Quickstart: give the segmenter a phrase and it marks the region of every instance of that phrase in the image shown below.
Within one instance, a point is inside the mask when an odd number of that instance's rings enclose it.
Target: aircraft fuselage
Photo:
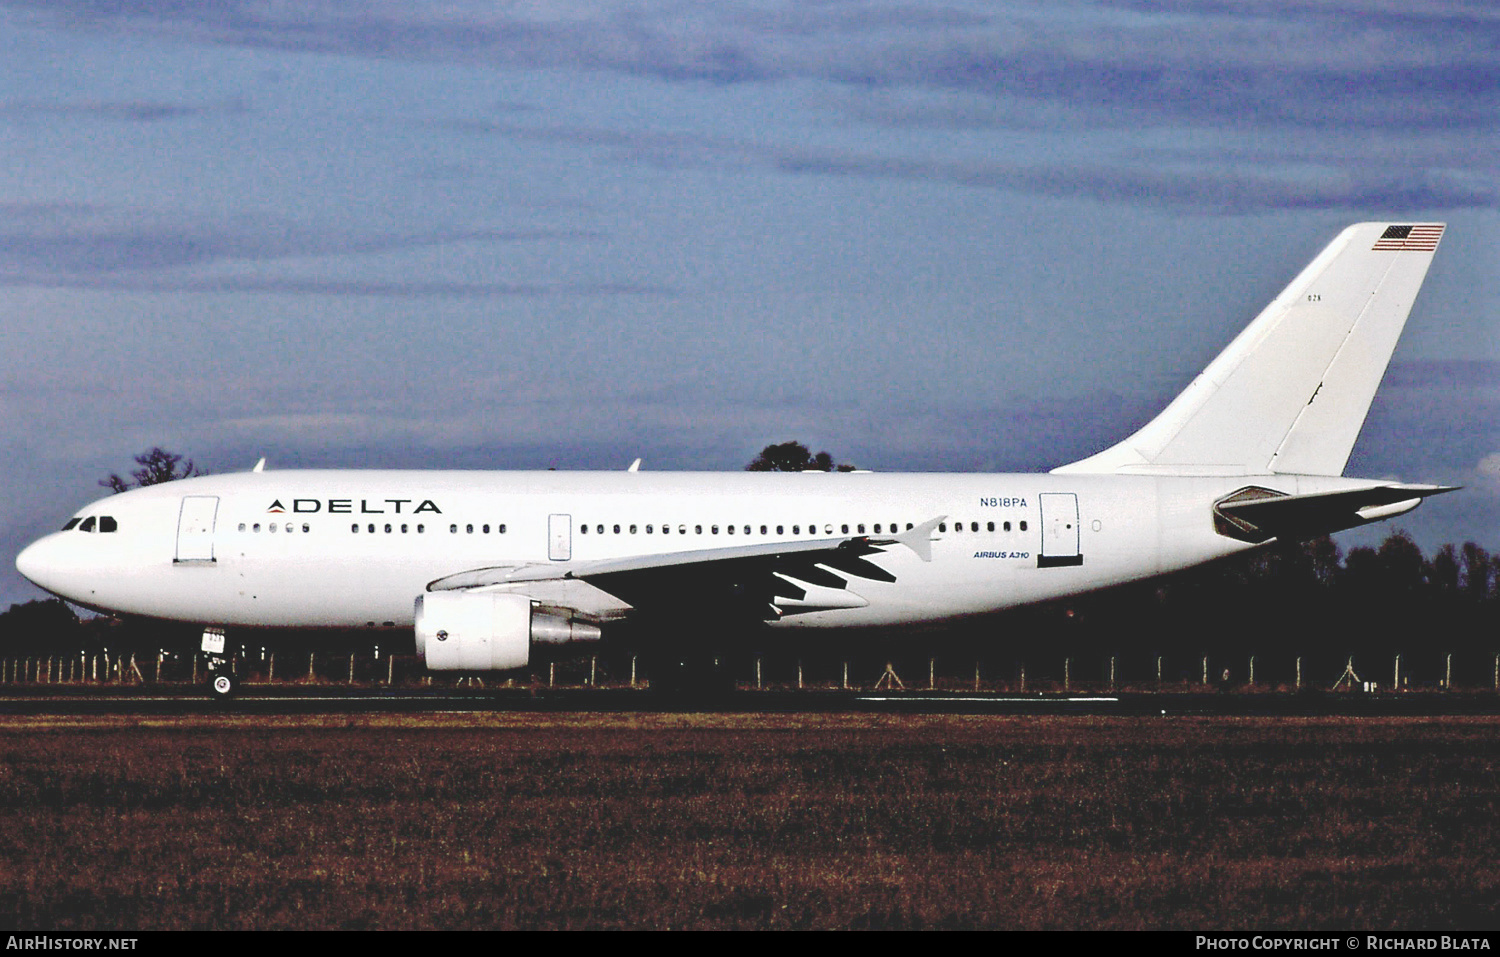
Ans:
[[[198,477],[108,497],[81,510],[69,529],[46,536],[17,560],[27,578],[79,605],[113,612],[224,626],[314,627],[411,626],[414,600],[431,582],[469,568],[550,565],[552,572],[605,559],[683,553],[780,542],[886,536],[943,516],[932,538],[930,563],[908,548],[890,547],[869,559],[896,580],[851,579],[844,590],[863,603],[823,610],[792,610],[769,624],[806,628],[902,625],[984,613],[1161,574],[1252,547],[1214,531],[1212,505],[1252,481],[1248,478],[998,474],[285,471]],[[1283,475],[1257,477],[1253,483],[1294,495],[1370,484],[1350,479]]]

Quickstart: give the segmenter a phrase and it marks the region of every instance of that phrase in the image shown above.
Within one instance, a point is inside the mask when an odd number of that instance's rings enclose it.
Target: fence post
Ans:
[[[1070,691],[1070,671],[1071,657],[1065,657],[1064,680],[1064,691]]]
[[[798,658],[797,665],[797,686],[798,690],[802,690],[804,686],[803,667],[803,662]]]
[[[1296,659],[1296,667],[1295,690],[1300,691],[1302,684],[1302,657],[1298,656]]]
[[[309,652],[309,663],[307,679],[312,682],[315,677],[315,652]]]
[[[974,691],[977,692],[980,690],[981,675],[980,670],[980,663],[976,658],[974,672]]]
[[[1444,686],[1445,690],[1451,690],[1452,653],[1447,653],[1445,657],[1446,661],[1445,666],[1445,673]]]
[[[1209,683],[1209,661],[1208,656],[1204,655],[1202,662],[1202,685],[1207,686]]]
[[[1023,694],[1026,689],[1026,666],[1024,660],[1020,665],[1020,690]]]
[[[1394,661],[1393,682],[1393,690],[1401,690],[1401,667],[1402,655],[1398,653],[1395,657]]]
[[[630,687],[635,688],[637,684],[637,656],[632,654],[631,663],[631,668]]]
[[[348,685],[353,685],[355,678],[355,657],[352,652],[349,657],[348,680]]]
[[[929,690],[935,690],[935,657],[929,657]]]
[[[757,656],[755,669],[756,679],[756,686],[757,690],[763,690],[762,675],[762,662],[763,660],[761,656]]]
[[[843,668],[842,689],[847,690],[849,686],[848,681],[848,677],[849,665],[847,659],[843,663]]]
[[[1162,683],[1163,677],[1163,656],[1159,655],[1156,658],[1156,682],[1159,690]]]
[[[1114,691],[1116,686],[1116,656],[1110,656],[1110,682],[1109,686],[1111,691]]]

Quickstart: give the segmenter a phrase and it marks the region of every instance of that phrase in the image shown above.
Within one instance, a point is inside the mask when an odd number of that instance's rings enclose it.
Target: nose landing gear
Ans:
[[[220,628],[208,628],[203,632],[201,647],[208,659],[209,685],[212,696],[218,700],[226,700],[233,696],[238,684],[237,677],[234,672],[233,661],[225,652],[226,644],[225,631]]]

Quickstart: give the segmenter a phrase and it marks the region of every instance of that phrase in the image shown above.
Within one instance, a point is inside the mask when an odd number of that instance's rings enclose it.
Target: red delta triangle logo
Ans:
[[[285,512],[285,508],[279,500],[275,500],[268,509],[268,513],[273,514],[282,514]]]

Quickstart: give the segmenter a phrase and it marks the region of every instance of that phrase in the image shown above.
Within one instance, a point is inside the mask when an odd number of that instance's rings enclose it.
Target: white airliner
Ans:
[[[1342,477],[1343,469],[1445,227],[1440,224],[1363,223],[1345,229],[1162,413],[1120,444],[1046,474],[711,473],[406,471],[266,471],[199,477],[134,490],[97,501],[18,555],[17,568],[33,583],[73,603],[106,613],[201,623],[218,695],[235,688],[223,638],[225,627],[415,627],[416,647],[431,670],[504,670],[527,666],[535,644],[594,640],[606,622],[633,614],[661,623],[663,633],[685,634],[684,624],[814,629],[904,625],[980,614],[1172,572],[1271,542],[1310,537],[1398,515],[1448,487]]]

